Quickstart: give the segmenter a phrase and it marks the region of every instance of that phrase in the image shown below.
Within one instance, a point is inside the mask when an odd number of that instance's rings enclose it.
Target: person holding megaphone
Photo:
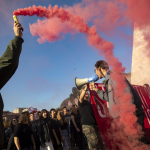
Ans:
[[[80,90],[80,93],[78,99],[79,99],[78,104],[81,117],[82,128],[83,132],[85,135],[87,139],[89,149],[91,150],[95,149],[102,150],[106,150],[106,148],[103,141],[100,131],[97,124],[93,109],[91,102],[91,100],[88,93],[87,86],[86,84],[85,87]],[[94,77],[93,81],[96,80],[98,80]],[[92,76],[91,79],[92,81]],[[86,79],[85,80],[86,82]]]
[[[115,85],[115,81],[111,78],[111,70],[110,72],[108,63],[102,60],[100,60],[96,62],[95,67],[95,69],[96,75],[100,78],[98,79],[105,78],[105,86],[106,92],[97,88],[97,86],[94,86],[90,85],[90,89],[95,91],[99,97],[99,98],[108,102],[109,102],[109,109],[110,115],[114,118],[119,117],[119,114],[115,114],[115,117],[111,107],[116,104],[114,98],[113,93],[114,95],[114,90],[113,86]],[[126,78],[125,80],[126,86],[126,92],[130,93],[132,97],[131,98],[131,102],[136,106],[136,110],[135,114],[137,118],[137,122],[140,126],[141,125],[143,133],[144,133],[143,137],[140,140],[140,141],[146,144],[149,144],[149,142],[146,136],[144,126],[144,110],[142,106],[141,98],[140,97],[136,91],[133,87]]]

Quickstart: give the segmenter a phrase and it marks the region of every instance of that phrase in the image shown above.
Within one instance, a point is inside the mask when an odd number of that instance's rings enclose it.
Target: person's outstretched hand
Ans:
[[[23,28],[20,23],[18,23],[14,22],[14,26],[13,31],[14,29],[15,36],[19,36],[22,37],[23,35],[23,33],[22,33],[24,29]]]

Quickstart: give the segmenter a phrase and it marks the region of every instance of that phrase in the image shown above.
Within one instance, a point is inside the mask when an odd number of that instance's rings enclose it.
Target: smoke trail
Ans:
[[[45,41],[54,42],[55,40],[59,40],[63,39],[63,35],[69,33],[69,32],[73,33],[77,32],[69,25],[70,24],[66,22],[62,23],[58,18],[52,18],[51,20],[47,19],[48,20],[37,20],[37,23],[35,23],[31,25],[29,23],[30,29],[30,31],[33,36],[37,36],[41,37],[37,40],[40,44],[47,42]]]
[[[126,26],[129,22],[130,21],[123,17],[124,7],[120,5],[117,5],[116,2],[112,1],[108,1],[104,0],[103,1],[95,0],[89,1],[91,0],[83,0],[82,2],[74,5],[73,7],[69,6],[64,6],[65,10],[69,11],[70,13],[75,14],[83,18],[85,22],[91,22],[94,24],[95,24],[99,31],[105,34],[110,36],[111,35],[116,32],[117,27],[122,26]],[[115,29],[115,32],[114,31]]]
[[[70,28],[73,28],[82,33],[87,34],[88,38],[88,42],[90,46],[94,46],[98,51],[99,49],[99,53],[103,53],[108,63],[111,67],[112,73],[113,71],[112,77],[116,82],[116,84],[114,88],[114,97],[117,102],[117,104],[113,109],[111,113],[112,113],[114,117],[120,116],[120,118],[115,119],[112,124],[112,128],[113,128],[115,132],[111,135],[109,133],[108,138],[111,138],[113,142],[114,141],[119,139],[123,140],[124,144],[118,143],[118,145],[119,149],[123,150],[130,149],[140,149],[144,147],[144,150],[149,149],[146,145],[142,145],[138,147],[134,147],[136,146],[134,145],[138,143],[138,138],[142,137],[141,129],[142,128],[135,124],[137,119],[133,114],[134,111],[135,113],[135,106],[130,103],[131,96],[129,93],[125,93],[126,83],[125,85],[124,78],[119,73],[123,73],[125,69],[119,61],[118,58],[115,58],[113,50],[114,49],[114,45],[110,42],[107,41],[98,35],[97,30],[95,26],[90,27],[85,23],[81,17],[72,14],[62,8],[59,9],[57,5],[52,8],[52,6],[47,7],[49,8],[39,6],[39,7],[34,6],[27,8],[23,9],[19,9],[13,13],[15,14],[13,15],[22,15],[26,16],[27,15],[31,16],[36,15],[40,17],[45,17],[49,19],[56,17],[60,19],[62,23],[69,22],[70,26]],[[128,136],[132,142],[133,143],[129,143]]]
[[[96,25],[97,28],[100,32],[105,34],[111,36],[114,34],[120,34],[120,36],[124,35],[123,37],[127,39],[129,39],[128,38],[124,32],[119,30],[120,31],[116,30],[120,27],[124,27],[130,24],[131,24],[132,28],[136,28],[142,31],[143,31],[143,35],[145,40],[147,43],[146,51],[149,55],[146,56],[150,56],[149,52],[150,42],[150,10],[149,12],[150,5],[150,1],[148,0],[105,0],[101,1],[97,0],[82,0],[82,2],[74,5],[73,7],[69,6],[65,6],[65,10],[68,10],[70,13],[75,14],[83,18],[85,22],[91,22]]]

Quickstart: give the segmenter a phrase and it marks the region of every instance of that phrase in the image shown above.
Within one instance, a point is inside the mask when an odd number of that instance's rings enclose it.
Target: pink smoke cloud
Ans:
[[[129,20],[128,20],[124,17],[123,16],[124,11],[123,6],[119,7],[119,5],[117,5],[115,1],[102,1],[94,0],[92,1],[88,0],[84,0],[80,3],[76,4],[72,7],[68,6],[66,6],[63,8],[73,14],[75,14],[82,17],[83,18],[85,22],[93,22],[94,24],[98,29],[98,31],[99,31],[108,35],[111,35],[115,33],[114,30],[116,31],[117,27],[122,26],[126,26],[129,22]]]
[[[147,44],[147,48],[146,52],[150,53],[149,52],[150,38],[150,29],[148,28],[150,25],[150,15],[149,11],[150,5],[149,0],[142,0],[144,1],[138,0],[113,0],[109,1],[105,0],[104,1],[92,0],[94,1],[88,0],[82,0],[82,2],[74,5],[73,7],[69,6],[65,6],[64,8],[71,13],[75,14],[82,17],[83,18],[85,22],[90,22],[94,23],[94,24],[100,32],[105,34],[109,36],[116,35],[116,34],[118,27],[124,27],[128,25],[130,23],[133,29],[136,22],[136,28],[138,28],[143,31],[144,39],[148,42]],[[131,36],[129,36],[124,32],[120,32],[120,37],[122,37],[126,40],[131,40]]]
[[[72,34],[75,33],[75,29],[73,29],[69,23],[65,22],[64,23],[60,21],[61,20],[57,18],[54,18],[50,19],[46,19],[41,21],[39,20],[36,21],[38,22],[28,26],[30,26],[30,31],[33,36],[37,36],[41,37],[37,40],[41,45],[41,43],[45,43],[46,41],[53,42],[56,40],[62,40],[64,35],[71,32]]]

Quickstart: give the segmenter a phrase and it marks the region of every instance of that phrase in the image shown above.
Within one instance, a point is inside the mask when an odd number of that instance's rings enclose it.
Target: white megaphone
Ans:
[[[99,80],[99,77],[96,75],[93,76],[88,78],[80,79],[76,77],[75,79],[75,83],[78,90],[80,90],[82,87],[83,86],[86,84],[90,82],[94,82],[92,81],[97,82],[95,81]]]

